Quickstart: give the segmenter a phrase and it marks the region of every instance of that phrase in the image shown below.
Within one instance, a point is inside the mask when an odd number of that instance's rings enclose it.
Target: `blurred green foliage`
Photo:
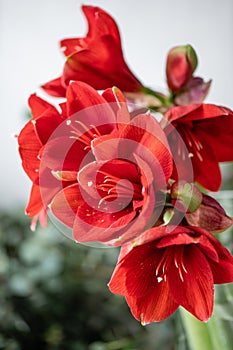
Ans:
[[[22,215],[24,209],[20,208],[17,213],[0,212],[0,350],[113,350],[188,350],[187,342],[178,311],[162,323],[156,323],[142,327],[133,317],[123,297],[111,294],[107,286],[116,262],[118,254],[118,248],[99,249],[78,244],[62,235],[53,224],[49,224],[47,229],[38,228],[36,232],[30,232],[30,220]],[[216,301],[214,313],[216,322],[220,322],[232,335],[233,327],[233,285],[215,286],[215,292]],[[232,163],[222,165],[223,181],[222,192],[217,193],[215,197],[222,205],[229,215],[233,216],[232,193]],[[233,229],[216,236],[233,252]]]
[[[30,223],[28,219],[22,215],[23,209],[18,214],[0,213],[0,220],[0,349],[9,350],[45,349],[58,350],[115,350],[160,349],[169,350],[178,349],[174,344],[176,339],[180,345],[179,349],[186,349],[184,338],[180,324],[174,322],[175,316],[171,317],[163,322],[143,327],[134,319],[123,297],[111,294],[107,286],[118,255],[118,249],[114,248],[102,249],[89,247],[75,243],[59,233],[53,225],[49,225],[47,230],[38,228],[37,232],[31,232],[29,228]]]

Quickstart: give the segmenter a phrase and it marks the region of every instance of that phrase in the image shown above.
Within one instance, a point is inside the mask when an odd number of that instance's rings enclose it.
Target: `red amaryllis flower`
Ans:
[[[205,188],[212,191],[217,191],[221,185],[221,175],[218,162],[233,161],[233,148],[231,147],[233,139],[233,112],[227,108],[210,104],[194,104],[186,106],[179,106],[172,108],[166,113],[162,122],[165,126],[165,132],[168,136],[168,140],[173,156],[175,165],[174,169],[178,168],[180,177],[191,180],[190,177],[191,169],[186,166],[185,160],[191,159],[193,170],[194,180],[200,183]],[[173,176],[176,180],[177,176],[174,171]],[[180,136],[184,140],[180,143]]]
[[[92,140],[106,133],[109,134],[116,128],[116,115],[121,106],[121,102],[125,100],[121,92],[116,88],[106,90],[103,94],[105,97],[99,95],[98,92],[86,84],[81,82],[72,82],[66,91],[67,102],[60,104],[60,112],[50,104],[34,94],[29,99],[29,103],[32,113],[32,119],[27,123],[18,136],[19,151],[22,161],[23,168],[33,183],[30,197],[26,212],[29,217],[35,217],[31,224],[34,230],[37,218],[41,219],[42,224],[45,224],[45,212],[54,195],[63,187],[67,186],[76,181],[76,176],[67,175],[65,181],[59,181],[52,171],[69,171],[71,168],[77,172],[84,157],[86,162],[94,160],[94,156],[90,154],[86,157],[90,149],[90,144]],[[91,111],[77,114],[78,112],[88,109],[88,107],[93,107]],[[75,166],[72,161],[75,154]],[[106,101],[110,101],[113,108]]]
[[[62,40],[60,44],[61,49],[67,58],[62,75],[62,76],[43,85],[42,88],[51,95],[56,96],[64,96],[65,92],[70,80],[77,80],[86,82],[98,90],[102,90],[114,86],[118,86],[122,91],[133,92],[141,90],[142,86],[140,82],[129,69],[124,60],[123,56],[119,31],[115,22],[111,16],[101,9],[97,7],[87,6],[82,6],[82,9],[87,19],[89,28],[86,37],[82,38],[74,38]]]
[[[119,245],[141,233],[145,227],[150,227],[151,223],[156,221],[155,215],[159,216],[159,212],[155,212],[156,205],[160,205],[162,210],[164,201],[158,203],[160,191],[165,188],[172,171],[172,160],[166,138],[158,122],[149,115],[138,115],[129,124],[125,124],[117,135],[104,136],[92,142],[93,152],[97,160],[82,167],[78,174],[78,183],[68,186],[56,195],[51,205],[51,209],[54,215],[62,222],[73,229],[74,240],[85,242],[97,241],[109,244]]]
[[[180,305],[191,313],[201,321],[207,321],[212,314],[214,291],[213,284],[217,284],[233,282],[233,259],[229,252],[207,231],[203,229],[189,226],[185,227],[178,226],[171,227],[156,227],[149,230],[137,241],[129,243],[123,247],[116,267],[110,280],[109,287],[112,292],[125,296],[133,314],[137,320],[141,320],[142,324],[161,321],[172,314]]]

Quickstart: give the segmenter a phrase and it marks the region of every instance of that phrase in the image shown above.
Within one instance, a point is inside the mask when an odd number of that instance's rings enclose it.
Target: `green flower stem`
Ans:
[[[212,342],[214,342],[214,346],[213,349],[216,350],[222,349],[227,350],[231,350],[232,348],[232,335],[231,331],[228,326],[227,322],[217,318],[214,314],[207,324],[207,326]]]
[[[164,107],[169,105],[170,103],[170,102],[167,97],[162,95],[162,94],[151,89],[147,87],[144,87],[142,92],[145,94],[153,96],[159,100]]]
[[[206,323],[203,323],[198,320],[191,314],[184,309],[180,307],[180,313],[183,324],[186,334],[190,350],[214,350],[214,349],[212,345],[211,339],[208,328]]]
[[[180,313],[183,324],[186,334],[190,350],[220,350],[218,349],[231,350],[232,348],[232,337],[229,332],[228,328],[224,326],[224,322],[213,315],[210,320],[206,323],[200,321],[196,319],[193,315],[189,313],[184,309],[180,307]]]

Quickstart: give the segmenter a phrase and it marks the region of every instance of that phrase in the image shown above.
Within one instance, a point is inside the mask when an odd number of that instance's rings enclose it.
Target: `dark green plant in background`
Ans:
[[[188,346],[178,313],[161,323],[156,323],[143,327],[132,317],[124,298],[110,293],[107,285],[117,259],[118,249],[114,248],[99,249],[75,243],[62,235],[53,224],[49,224],[47,229],[38,228],[36,232],[30,232],[30,221],[22,215],[24,208],[19,208],[18,212],[0,212],[0,349],[9,350],[22,350],[33,349],[51,350],[159,350],[187,350]],[[233,289],[232,285],[216,286],[216,303],[214,311],[216,326],[216,331],[223,329],[232,334],[233,330]],[[223,167],[224,183],[218,199],[227,211],[229,215],[233,215],[232,199],[231,195],[232,181],[232,170],[230,164]],[[227,234],[218,236],[232,253],[232,228]]]
[[[29,349],[94,350],[161,349],[170,350],[174,349],[174,337],[180,337],[181,350],[186,348],[181,332],[173,327],[175,316],[161,323],[143,327],[133,319],[123,298],[110,294],[107,285],[117,258],[117,249],[99,249],[77,244],[65,237],[51,224],[46,230],[40,228],[34,233],[29,230],[30,221],[22,216],[22,209],[19,214],[0,213],[0,278],[1,282],[0,297],[0,349],[8,350]]]

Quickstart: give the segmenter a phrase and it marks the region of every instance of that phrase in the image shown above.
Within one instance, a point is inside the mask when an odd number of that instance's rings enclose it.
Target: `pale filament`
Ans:
[[[161,273],[159,273],[160,271],[161,266],[162,268],[162,277],[165,273],[167,268],[168,260],[168,258],[170,254],[170,250],[171,249],[167,248],[164,253],[157,267],[156,268],[156,276],[157,276]]]
[[[183,255],[184,247],[182,246],[175,248],[175,254],[174,261],[175,265],[178,270],[180,278],[181,278],[182,282],[184,282],[183,272],[188,273],[187,270],[184,265]]]
[[[156,272],[155,272],[158,281],[158,279],[166,281],[167,269],[168,271],[170,264],[171,266],[172,261],[174,261],[175,266],[178,270],[179,275],[182,282],[184,282],[184,277],[183,273],[188,273],[188,272],[184,265],[183,253],[184,247],[182,246],[177,247],[177,245],[175,248],[169,247],[167,247],[156,268]]]
[[[184,139],[189,146],[193,148],[193,153],[189,153],[193,156],[195,153],[197,157],[198,157],[200,161],[203,161],[203,158],[200,153],[203,148],[203,147],[200,141],[196,136],[195,134],[191,132],[189,128],[185,128],[181,125],[180,124],[179,128],[181,131]],[[185,153],[183,149],[184,145],[182,147],[182,144],[180,140],[178,143],[178,153],[180,156],[182,152],[182,158],[184,161],[185,157]]]
[[[140,196],[141,198],[142,194],[141,186],[137,184],[134,184],[134,191],[133,195],[131,190],[123,183],[122,182],[120,178],[110,175],[104,171],[100,171],[98,172],[104,175],[104,181],[100,184],[96,186],[97,189],[108,192],[107,193],[107,195],[102,198],[99,203],[99,206],[105,199],[117,198],[118,196],[122,198],[130,198],[130,199],[136,195]]]
[[[96,126],[92,125],[90,125],[91,129],[86,126],[83,122],[79,121],[76,121],[74,122],[83,128],[83,131],[81,131],[71,123],[71,124],[68,125],[73,129],[71,132],[74,136],[69,137],[71,138],[75,138],[79,141],[83,143],[85,146],[84,150],[90,149],[91,148],[90,145],[92,140],[97,137],[101,136],[101,134]],[[93,129],[94,131],[94,132],[92,131]]]

